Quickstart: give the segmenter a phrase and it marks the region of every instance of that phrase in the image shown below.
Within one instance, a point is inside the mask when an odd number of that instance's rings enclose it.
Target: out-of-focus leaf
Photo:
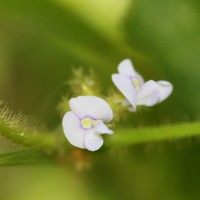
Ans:
[[[200,16],[200,6],[199,1],[195,0],[190,1],[186,0],[175,0],[163,1],[155,0],[151,1],[145,0],[136,0],[132,5],[129,13],[125,22],[125,26],[127,34],[127,38],[131,47],[133,47],[148,54],[154,61],[154,66],[146,66],[146,76],[151,77],[152,70],[156,74],[164,74],[163,78],[170,80],[174,85],[173,103],[168,107],[169,113],[168,113],[171,117],[175,116],[183,119],[184,117],[192,119],[198,117],[200,113],[199,103],[200,99],[199,87],[200,83],[200,66],[199,68],[200,60],[200,28],[199,24]]]
[[[108,13],[101,12],[101,6],[96,5],[91,0],[92,7],[90,11],[90,6],[82,12],[90,13],[93,20],[89,21],[89,17],[83,18],[83,14],[79,14],[79,8],[71,5],[80,3],[79,7],[84,7],[89,4],[78,1],[67,3],[64,8],[62,3],[55,1],[35,0],[37,1],[26,1],[2,0],[0,3],[0,19],[2,40],[6,41],[2,48],[9,48],[9,54],[7,56],[8,63],[3,63],[1,69],[5,68],[5,64],[10,76],[1,92],[3,94],[2,98],[6,100],[12,108],[30,113],[39,117],[45,122],[54,127],[57,121],[55,105],[58,101],[63,90],[68,90],[61,85],[71,76],[71,68],[82,66],[86,68],[90,67],[95,68],[95,71],[100,77],[102,85],[106,88],[111,82],[110,74],[116,70],[117,63],[122,59],[134,55],[133,51],[128,48],[118,28],[113,28],[120,22],[119,17],[114,17],[113,21],[111,20],[113,16],[112,12],[113,6],[119,7],[119,13],[124,13],[119,6],[122,2],[114,2],[109,4],[110,9],[103,6],[103,10]],[[105,24],[105,32],[103,20],[107,14],[111,18]],[[92,15],[95,9],[98,10],[98,18],[95,22],[96,17]],[[101,18],[103,16],[101,24],[101,28],[98,28],[98,22]],[[115,12],[114,15],[119,16]]]
[[[24,0],[17,2],[13,0],[4,1],[4,0],[0,2],[1,8],[1,16],[8,20],[13,20],[14,23],[18,23],[32,29],[32,31],[37,31],[41,33],[44,33],[50,36],[55,37],[55,39],[61,42],[65,49],[69,53],[74,53],[75,58],[79,48],[84,50],[82,53],[85,54],[85,51],[94,55],[96,51],[97,58],[92,60],[97,64],[97,68],[99,62],[102,64],[111,64],[113,60],[119,60],[119,56],[120,57],[124,56],[132,51],[127,51],[125,43],[122,45],[118,38],[118,43],[114,43],[110,41],[110,38],[106,38],[107,36],[101,34],[95,25],[91,26],[87,20],[83,20],[79,14],[75,10],[74,5],[72,10],[71,6],[66,6],[65,9],[56,1],[46,1],[42,0],[30,1],[28,2]],[[76,3],[69,3],[70,5],[80,3],[78,0]],[[101,12],[101,13],[102,18],[107,16]],[[109,10],[107,12],[112,18],[112,13],[108,12]],[[111,36],[116,37],[116,32]],[[81,59],[78,55],[77,60]],[[84,8],[86,5],[82,3]],[[96,6],[96,10],[100,8]],[[105,25],[105,30],[108,27]],[[97,22],[92,22],[94,24]]]
[[[85,0],[83,4],[80,0],[55,0],[55,2],[59,2],[68,10],[70,7],[70,10],[87,23],[92,28],[98,30],[100,33],[105,34],[105,37],[110,37],[111,41],[113,41],[113,39],[117,39],[121,38],[121,32],[119,31],[119,27],[121,24],[122,19],[125,15],[128,9],[130,2],[130,0],[117,0],[119,1],[111,0],[105,0],[97,1],[89,0]]]
[[[23,150],[12,152],[0,154],[0,166],[5,166],[21,164],[32,164],[38,161],[44,161],[48,159],[48,157],[44,154],[38,151],[29,149],[24,149],[26,150]]]

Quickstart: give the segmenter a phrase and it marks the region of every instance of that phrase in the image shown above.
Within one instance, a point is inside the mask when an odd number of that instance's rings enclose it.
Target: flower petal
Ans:
[[[151,80],[144,83],[144,84],[140,89],[137,94],[137,105],[153,106],[154,105],[159,101],[160,94],[159,90],[158,85],[155,81]]]
[[[84,138],[84,142],[86,149],[88,149],[90,151],[95,151],[99,149],[103,144],[103,139],[99,134],[95,133],[95,130],[93,129],[91,129],[87,131]]]
[[[95,119],[102,120],[106,122],[110,121],[113,117],[113,113],[109,105],[102,99],[98,97],[94,96],[80,96],[76,98],[72,98],[69,102],[71,109],[75,114],[81,118],[89,117]]]
[[[122,61],[121,61],[118,66],[118,72],[123,75],[128,76],[129,76],[129,77],[134,75],[135,73],[135,71],[132,63],[130,59],[126,59]]]
[[[123,61],[119,63],[118,68],[118,70],[119,74],[130,77],[134,77],[138,79],[141,85],[142,84],[144,83],[144,79],[143,78],[139,73],[135,71],[134,67],[130,59],[127,59],[123,60]]]
[[[65,114],[63,118],[62,124],[64,131],[64,133],[69,142],[73,145],[77,147],[85,149],[84,141],[84,137],[86,130],[82,129],[80,124],[80,120],[74,113],[70,111]]]
[[[160,93],[159,103],[160,102],[161,102],[165,100],[165,99],[169,97],[173,90],[173,86],[170,82],[162,80],[161,81],[157,81]]]
[[[113,134],[113,131],[108,128],[101,120],[95,127],[95,132],[99,133],[100,134]]]
[[[134,109],[136,105],[136,90],[133,85],[129,79],[129,78],[126,77],[122,75],[118,74],[113,74],[112,76],[112,80],[116,86],[122,93],[127,99],[133,107]]]

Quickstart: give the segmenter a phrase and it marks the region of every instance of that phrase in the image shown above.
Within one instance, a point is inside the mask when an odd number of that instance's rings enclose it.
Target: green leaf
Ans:
[[[25,149],[27,150],[23,150],[12,152],[0,154],[0,166],[6,166],[20,164],[29,164],[34,163],[38,161],[43,161],[48,159],[48,157],[44,154],[38,151],[29,149]]]

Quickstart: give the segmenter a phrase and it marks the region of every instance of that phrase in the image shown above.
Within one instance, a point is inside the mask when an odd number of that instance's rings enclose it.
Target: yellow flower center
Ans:
[[[136,78],[132,78],[132,82],[136,88],[137,89],[141,88],[140,87],[140,83],[138,79]]]
[[[90,118],[85,118],[81,120],[81,125],[84,127],[82,128],[89,129],[96,126],[97,122],[98,124],[100,120],[94,120]]]

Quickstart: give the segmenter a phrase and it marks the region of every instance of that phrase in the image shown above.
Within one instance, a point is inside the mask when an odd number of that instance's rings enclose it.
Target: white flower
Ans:
[[[72,98],[69,102],[70,107],[72,111],[66,113],[63,118],[62,124],[64,131],[65,136],[71,144],[75,146],[83,149],[87,149],[91,151],[95,151],[99,149],[103,144],[103,139],[101,134],[110,134],[114,133],[103,123],[108,122],[113,119],[113,113],[109,105],[102,99],[98,97],[94,96],[80,96],[76,98]]]
[[[150,80],[144,83],[144,80],[139,73],[136,72],[130,60],[128,59],[124,59],[118,66],[118,70],[119,74],[114,74],[112,75],[112,79],[117,88],[119,89],[126,98],[128,102],[124,102],[132,106],[128,109],[131,111],[136,111],[136,106],[142,105],[147,106],[152,106],[163,101],[172,93],[173,87],[171,83],[163,80],[155,82],[156,81]]]

